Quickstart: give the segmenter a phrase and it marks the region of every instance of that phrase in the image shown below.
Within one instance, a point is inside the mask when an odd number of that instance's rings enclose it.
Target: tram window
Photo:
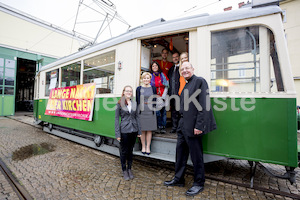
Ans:
[[[83,78],[83,82],[86,83],[96,83],[96,93],[98,94],[109,93],[113,93],[114,87],[115,62],[115,51],[113,51],[103,54],[84,60]]]
[[[274,37],[271,31],[265,27],[253,26],[252,27],[248,27],[217,32],[213,32],[211,36],[211,88],[212,92],[271,92],[284,91],[281,75]]]
[[[258,27],[248,27],[246,28],[236,29],[212,33],[211,46],[211,88],[213,92],[256,92],[260,91],[260,72],[259,59],[260,55],[258,46],[259,42],[258,33]]]
[[[79,85],[80,83],[80,78],[81,66],[80,62],[76,62],[78,63],[75,63],[62,67],[61,74],[62,79],[61,86],[64,87],[68,86]]]
[[[2,94],[3,90],[2,86],[0,84],[0,96]]]
[[[57,69],[55,70],[51,70],[53,71],[46,72],[46,81],[45,92],[45,96],[49,96],[50,94],[50,90],[54,88],[57,88],[59,83],[58,79],[59,75],[59,70]]]

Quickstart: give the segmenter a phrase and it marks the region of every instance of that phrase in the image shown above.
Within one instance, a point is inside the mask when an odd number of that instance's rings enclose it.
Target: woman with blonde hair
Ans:
[[[150,84],[152,76],[149,72],[144,72],[141,77],[141,86],[137,87],[136,92],[136,100],[139,110],[139,115],[142,133],[141,138],[142,150],[142,154],[146,154],[149,155],[151,151],[150,152],[150,148],[152,137],[152,131],[156,131],[157,129],[157,121],[156,114],[152,106],[154,102],[150,102],[150,100],[155,100],[152,95],[156,95],[156,88],[152,86]]]
[[[180,74],[180,70],[183,62],[187,62],[189,61],[188,54],[187,52],[182,52],[180,56],[180,61],[179,72]],[[181,94],[183,89],[184,89],[186,82],[184,78],[182,77],[184,76],[180,76],[180,80],[179,78],[180,85],[178,93],[180,97]]]
[[[141,133],[140,125],[139,121],[139,117],[137,113],[137,105],[135,101],[132,101],[133,91],[131,86],[125,86],[122,93],[122,96],[118,102],[116,107],[115,116],[115,135],[116,139],[120,142],[120,157],[121,165],[123,172],[123,176],[125,180],[134,179],[131,169],[133,157],[133,149],[137,136],[140,137]],[[121,117],[121,123],[119,121]],[[127,167],[126,165],[127,162]]]

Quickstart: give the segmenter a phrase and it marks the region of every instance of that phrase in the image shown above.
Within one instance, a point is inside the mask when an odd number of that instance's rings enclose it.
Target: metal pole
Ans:
[[[256,40],[254,36],[250,31],[246,30],[246,34],[247,32],[252,39],[253,41],[254,50],[253,48],[252,54],[253,52],[254,66],[254,92],[256,92]]]
[[[100,34],[100,32],[106,20],[107,17],[108,19],[108,14],[107,12],[105,19],[104,19],[102,24],[93,42],[92,41],[92,45],[93,43],[94,45],[97,40]]]

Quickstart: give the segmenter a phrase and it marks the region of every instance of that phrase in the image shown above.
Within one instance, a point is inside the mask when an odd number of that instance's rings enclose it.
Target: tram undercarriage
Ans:
[[[51,124],[52,123],[40,123],[43,127],[43,131],[62,138],[87,146],[91,148],[117,156],[119,156],[119,142],[115,139],[94,134]],[[151,154],[146,156],[146,157],[175,163],[175,155],[177,138],[175,134],[172,134],[172,136],[166,136],[163,134],[155,134],[152,139],[151,150],[152,150]],[[282,175],[280,174],[276,174],[272,172],[260,162],[256,162],[248,160],[250,168],[250,187],[253,188],[254,179],[257,166],[261,168],[265,173],[276,178],[285,179],[289,180],[292,185],[296,182],[296,172],[294,171],[294,167],[285,166],[286,173]],[[226,157],[208,154],[204,154],[204,162],[207,163],[227,159],[231,159]],[[136,156],[144,156],[141,152],[140,142],[137,142],[134,148],[133,154]],[[188,165],[192,165],[191,159],[189,157]]]

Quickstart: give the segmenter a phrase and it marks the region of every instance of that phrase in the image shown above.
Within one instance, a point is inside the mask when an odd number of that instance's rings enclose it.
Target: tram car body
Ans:
[[[147,70],[152,59],[158,58],[162,48],[173,43],[173,51],[189,51],[189,60],[194,66],[196,75],[204,77],[209,82],[211,103],[218,129],[204,136],[203,141],[206,162],[226,158],[242,159],[257,162],[271,163],[293,168],[298,166],[296,111],[296,95],[282,21],[281,10],[278,6],[268,6],[255,8],[244,8],[213,15],[206,14],[168,21],[158,20],[130,30],[119,36],[100,43],[63,58],[43,67],[36,76],[35,85],[34,115],[37,121],[43,124],[45,131],[109,153],[118,154],[117,145],[115,138],[114,126],[115,114],[114,107],[121,95],[124,85],[130,85],[134,88],[140,85],[140,73]],[[51,75],[54,71],[56,75],[55,88],[96,82],[96,91],[92,121],[45,115],[46,106],[49,98]],[[150,156],[161,160],[175,161],[176,138],[154,137]],[[141,155],[138,148],[133,154]]]

